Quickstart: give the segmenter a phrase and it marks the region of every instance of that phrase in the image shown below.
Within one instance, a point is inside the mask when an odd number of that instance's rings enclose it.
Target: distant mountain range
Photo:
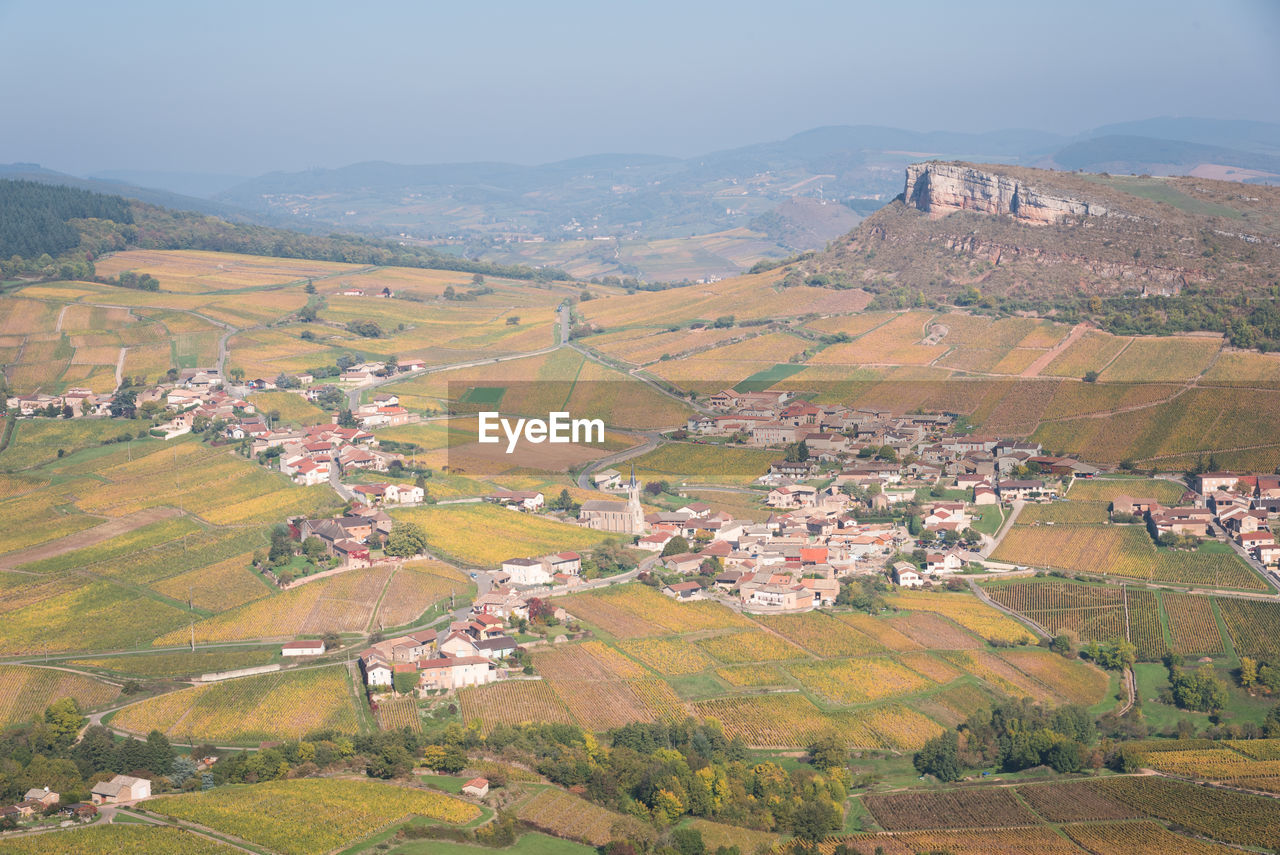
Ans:
[[[579,276],[632,275],[655,280],[729,275],[762,258],[822,247],[901,192],[904,166],[929,159],[995,162],[1048,169],[1159,175],[1191,175],[1253,183],[1280,183],[1280,125],[1260,122],[1159,118],[1104,126],[1073,137],[1020,129],[982,133],[920,132],[868,125],[818,128],[784,139],[684,159],[644,154],[602,154],[536,166],[495,163],[405,165],[377,162],[291,173],[275,172],[245,180],[223,175],[113,171],[91,178],[67,176],[27,164],[0,166],[0,176],[67,184],[238,220],[318,231],[338,230],[445,246],[451,251],[498,261],[557,265]]]

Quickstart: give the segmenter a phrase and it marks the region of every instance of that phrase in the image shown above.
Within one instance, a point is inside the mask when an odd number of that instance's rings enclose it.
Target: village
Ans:
[[[1051,455],[1033,441],[967,435],[949,413],[896,414],[889,409],[816,404],[791,391],[745,392],[724,390],[707,398],[715,414],[695,416],[670,440],[778,449],[779,456],[746,492],[769,510],[765,519],[741,519],[704,501],[686,501],[668,510],[645,504],[641,482],[612,467],[589,473],[590,484],[618,498],[586,500],[576,512],[578,525],[627,537],[633,566],[616,581],[638,578],[678,601],[715,599],[737,610],[763,614],[799,612],[835,604],[844,583],[861,578],[914,588],[935,586],[965,572],[1005,572],[1023,568],[989,560],[1002,528],[1023,504],[1064,502],[1072,481],[1100,475],[1101,469],[1077,458]],[[289,520],[290,535],[299,543],[317,538],[337,573],[387,560],[378,551],[396,525],[387,508],[425,503],[422,479],[341,485],[340,477],[361,470],[384,475],[404,469],[404,455],[380,450],[375,430],[418,420],[393,394],[380,393],[352,412],[349,427],[335,421],[298,430],[275,427],[247,401],[230,393],[215,371],[184,371],[175,381],[138,394],[138,407],[152,400],[172,416],[157,433],[167,438],[210,428],[302,486],[332,483],[348,500],[345,511],[331,518]],[[369,692],[422,695],[523,676],[514,628],[531,620],[530,605],[584,586],[582,554],[564,550],[550,555],[511,555],[496,569],[466,571],[487,581],[465,619],[455,619],[445,630],[423,629],[372,644],[358,657]],[[1203,472],[1175,507],[1144,497],[1119,497],[1110,508],[1112,522],[1146,524],[1157,543],[1173,547],[1220,535],[1260,569],[1280,565],[1280,551],[1268,524],[1280,511],[1280,476]],[[28,396],[8,402],[27,416],[86,417],[109,414],[111,400],[74,390],[62,396]],[[519,514],[552,514],[542,491],[497,489],[479,498]],[[387,372],[387,364],[348,366],[340,381],[361,388]],[[299,394],[332,404],[332,387],[312,386],[315,377],[301,374],[286,383]],[[301,640],[284,645],[286,657],[325,654],[323,642]],[[235,391],[271,389],[279,384],[255,378]],[[422,367],[409,361],[393,365],[399,372]],[[551,606],[549,613],[566,620],[573,616]]]

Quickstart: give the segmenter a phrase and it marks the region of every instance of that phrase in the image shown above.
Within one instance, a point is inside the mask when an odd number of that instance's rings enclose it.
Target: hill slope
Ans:
[[[1221,293],[1256,290],[1271,283],[1280,255],[1280,189],[1195,178],[1160,178],[1062,173],[1018,167],[937,162],[908,166],[903,194],[809,264],[813,271],[841,275],[876,292],[898,287],[945,297],[973,284],[986,294],[1048,298],[1073,295],[1178,294],[1189,289]]]

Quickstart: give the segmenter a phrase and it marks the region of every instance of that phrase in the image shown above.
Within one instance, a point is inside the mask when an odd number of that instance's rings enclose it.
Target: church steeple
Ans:
[[[634,463],[632,463],[630,478],[627,488],[627,525],[629,533],[641,535],[644,531],[644,512],[640,502],[640,488],[635,475]]]

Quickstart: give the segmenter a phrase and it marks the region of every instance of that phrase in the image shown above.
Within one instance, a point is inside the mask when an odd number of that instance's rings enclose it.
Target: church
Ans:
[[[588,527],[602,531],[638,535],[644,533],[644,513],[640,503],[640,486],[635,479],[634,464],[631,469],[631,478],[626,487],[627,500],[625,502],[605,500],[590,500],[583,503],[580,510],[579,520]]]

